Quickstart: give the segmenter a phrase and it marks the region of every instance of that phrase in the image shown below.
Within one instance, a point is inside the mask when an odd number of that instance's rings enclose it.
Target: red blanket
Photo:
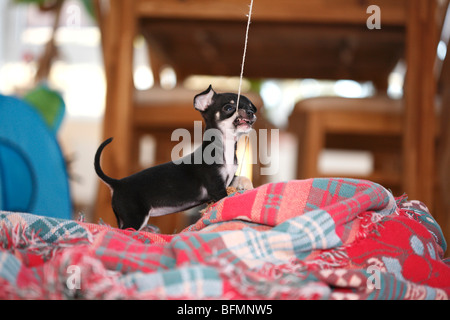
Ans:
[[[179,234],[165,235],[133,230],[118,230],[106,226],[13,213],[0,213],[0,298],[31,298],[58,299],[62,298],[107,299],[123,298],[188,299],[447,299],[450,293],[450,262],[443,259],[446,244],[439,227],[423,203],[402,198],[396,199],[380,185],[367,180],[337,179],[315,179],[269,184],[247,192],[233,194],[208,208],[200,220]]]

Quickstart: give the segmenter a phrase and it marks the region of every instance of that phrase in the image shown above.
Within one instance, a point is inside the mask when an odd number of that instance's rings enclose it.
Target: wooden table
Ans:
[[[407,67],[404,101],[405,108],[404,112],[405,122],[403,144],[403,188],[411,199],[419,199],[432,207],[435,164],[434,153],[434,100],[436,89],[436,77],[434,67],[438,37],[438,27],[442,19],[442,11],[436,0],[379,0],[375,1],[355,0],[254,0],[254,4],[245,71],[245,77],[264,78],[306,78],[370,80],[381,90],[387,89],[387,76],[399,59],[405,58]],[[114,176],[125,176],[132,173],[132,154],[128,152],[132,139],[135,117],[133,80],[132,76],[133,42],[137,32],[144,34],[150,46],[154,66],[168,63],[173,66],[180,78],[193,74],[230,75],[239,76],[249,1],[245,0],[126,0],[109,0],[109,11],[97,4],[102,17],[100,22],[108,87],[103,137],[115,136],[114,146],[104,156],[104,168],[106,172],[114,172]],[[369,30],[365,24],[370,15],[366,11],[367,7],[374,4],[381,8],[381,30]],[[104,213],[109,206],[109,190],[100,188],[97,216],[110,222],[115,220]]]

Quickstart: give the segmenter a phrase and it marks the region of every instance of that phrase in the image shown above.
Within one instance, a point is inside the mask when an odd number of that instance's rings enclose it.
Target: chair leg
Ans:
[[[124,177],[132,173],[132,162],[130,145],[133,137],[132,130],[133,92],[132,64],[133,58],[133,42],[136,30],[135,0],[123,1],[114,0],[110,3],[108,25],[105,33],[110,36],[113,31],[114,36],[107,37],[104,50],[107,81],[107,90],[105,116],[103,124],[103,138],[115,137],[114,144],[102,154],[104,171],[119,178]],[[104,185],[100,184],[93,220],[97,221],[101,218],[107,223],[115,226],[115,217],[110,205],[110,192]],[[116,29],[117,24],[124,27]]]
[[[302,178],[311,178],[319,176],[318,166],[319,158],[321,152],[324,148],[325,144],[325,135],[323,126],[320,120],[320,113],[312,112],[307,115],[307,120],[305,124],[303,141],[301,141],[300,149],[303,152],[298,156],[303,158],[303,167],[301,172]]]

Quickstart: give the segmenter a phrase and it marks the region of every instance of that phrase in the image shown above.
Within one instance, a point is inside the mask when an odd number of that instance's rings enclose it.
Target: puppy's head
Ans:
[[[219,94],[215,92],[210,84],[207,90],[195,96],[194,101],[194,107],[201,112],[206,124],[206,128],[215,128],[219,129],[224,133],[229,132],[237,136],[249,132],[252,128],[252,126],[256,120],[256,115],[257,109],[247,97],[241,95],[239,101],[239,106],[236,113],[238,95],[233,93],[225,93]]]

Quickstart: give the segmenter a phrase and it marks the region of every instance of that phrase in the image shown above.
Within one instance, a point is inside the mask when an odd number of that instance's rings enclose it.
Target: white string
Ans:
[[[239,104],[240,100],[243,77],[245,62],[246,55],[248,42],[249,26],[250,28],[251,19],[253,4],[253,0],[251,0],[250,6],[249,8],[248,19],[246,28],[245,39],[241,68],[239,83],[238,94],[236,109],[236,113],[238,113]],[[248,143],[248,135],[246,135],[245,138],[245,144],[240,165],[238,176],[240,176],[244,162],[246,152]]]
[[[244,164],[245,156],[247,148],[249,142],[249,138],[248,134],[244,136],[245,142],[244,149],[243,151],[241,160],[239,169],[238,176],[241,176],[242,169]]]
[[[245,36],[244,50],[243,55],[240,75],[238,92],[237,105],[236,112],[238,112],[239,102],[241,93],[241,89],[243,80],[243,76],[245,63],[246,54],[247,50],[248,40],[249,29],[251,21],[252,10],[253,6],[253,0],[251,0],[249,11],[247,24]]]

